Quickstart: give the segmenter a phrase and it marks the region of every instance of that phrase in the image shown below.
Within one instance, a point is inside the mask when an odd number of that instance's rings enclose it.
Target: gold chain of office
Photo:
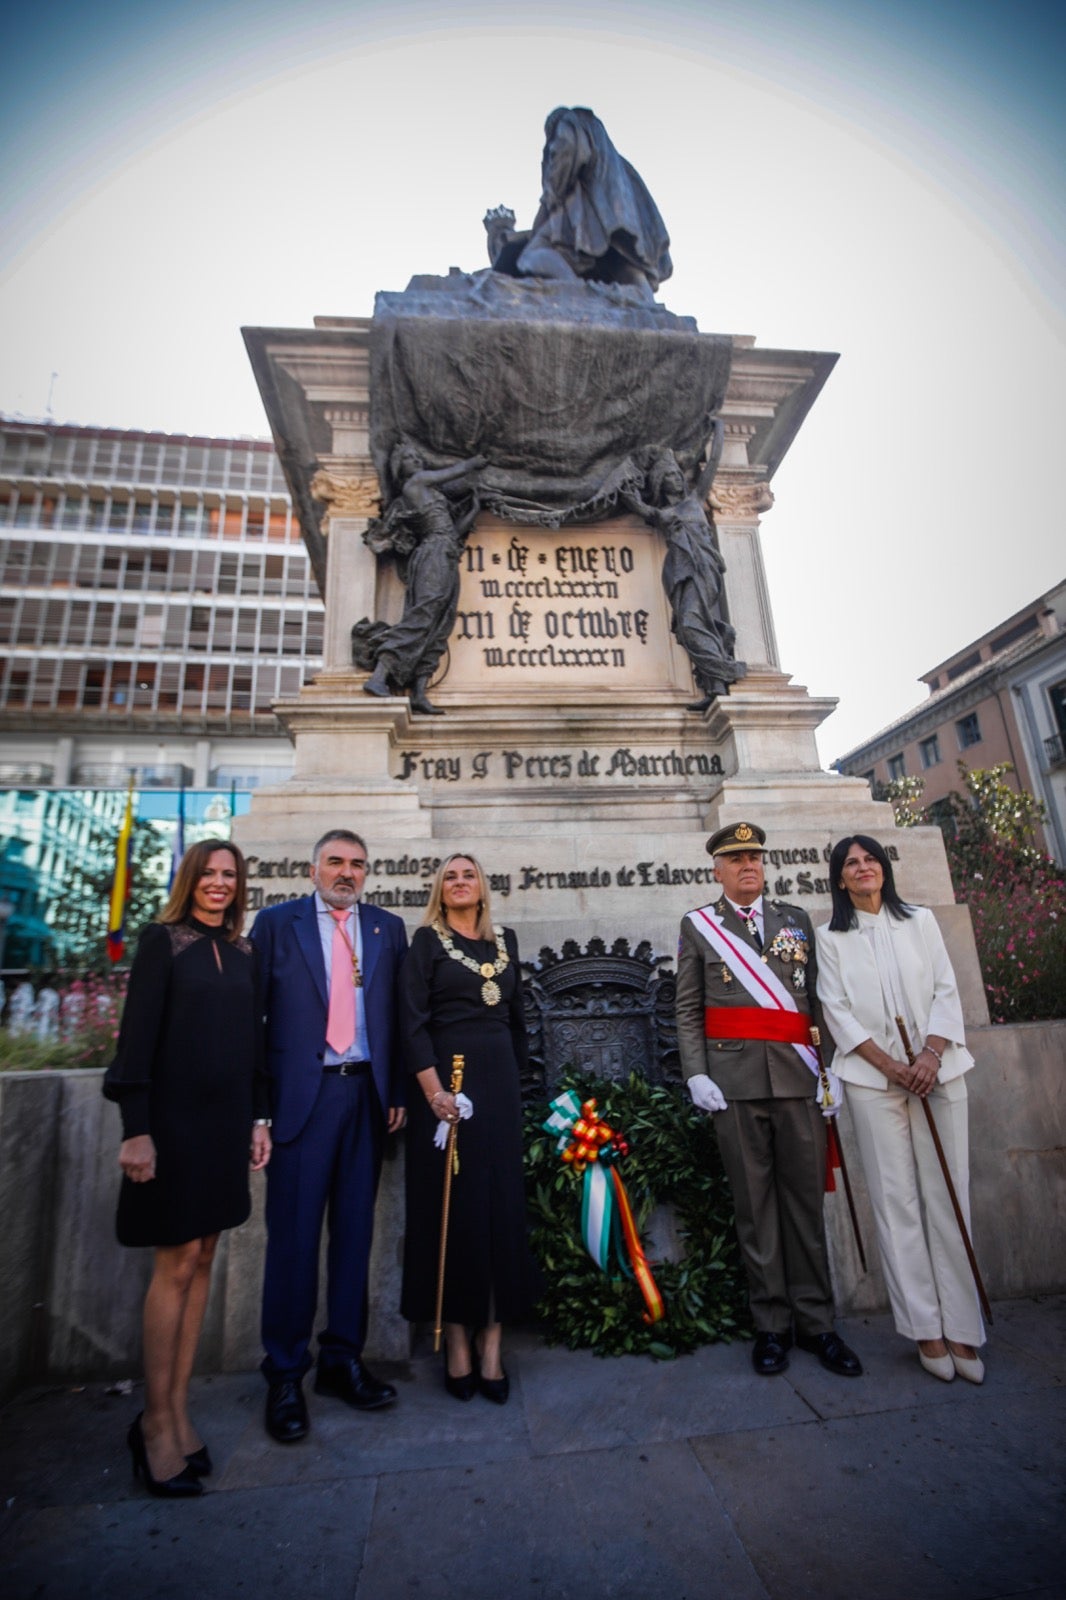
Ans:
[[[502,996],[499,986],[495,980],[509,964],[510,959],[505,946],[502,926],[493,928],[497,949],[497,956],[494,962],[479,963],[458,949],[453,942],[450,931],[442,921],[436,921],[433,926],[448,956],[484,979],[481,990],[482,1001],[488,1006],[494,1006],[500,1003]]]

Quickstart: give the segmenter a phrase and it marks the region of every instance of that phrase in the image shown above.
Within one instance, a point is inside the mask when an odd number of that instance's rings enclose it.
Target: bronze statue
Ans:
[[[513,231],[514,214],[502,207],[486,216],[490,259],[495,270],[509,274],[566,282],[588,280],[634,286],[646,300],[672,272],[668,234],[657,207],[638,173],[619,155],[600,120],[587,107],[559,107],[550,114],[545,125],[545,145],[542,160],[542,192],[539,210],[529,234]]]
[[[687,709],[704,712],[717,696],[727,694],[729,685],[745,675],[745,664],[734,660],[735,630],[725,618],[723,602],[724,563],[702,504],[703,479],[694,491],[688,488],[682,469],[671,451],[655,451],[646,473],[644,490],[650,501],[629,490],[624,497],[632,510],[662,532],[667,544],[661,579],[671,607],[671,629],[689,657],[694,678],[704,697]]]
[[[368,694],[386,697],[396,689],[409,689],[411,710],[423,714],[444,714],[427,698],[428,685],[444,651],[455,620],[460,586],[459,563],[464,540],[478,514],[477,475],[487,459],[479,455],[436,470],[427,469],[420,453],[410,443],[400,442],[391,453],[390,468],[397,491],[383,518],[370,527],[365,540],[377,555],[390,550],[406,560],[406,592],[402,620],[377,634],[371,645],[375,666],[363,688]],[[468,504],[458,515],[451,496],[468,496]]]

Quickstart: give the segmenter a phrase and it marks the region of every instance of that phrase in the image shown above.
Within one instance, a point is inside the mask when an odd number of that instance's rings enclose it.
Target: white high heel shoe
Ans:
[[[956,1372],[956,1359],[949,1354],[945,1354],[941,1356],[928,1356],[919,1349],[918,1353],[920,1363],[925,1370],[935,1377],[945,1382],[953,1382]]]
[[[980,1385],[984,1382],[985,1370],[983,1362],[978,1357],[970,1358],[963,1357],[949,1351],[949,1358],[957,1374],[972,1384]]]

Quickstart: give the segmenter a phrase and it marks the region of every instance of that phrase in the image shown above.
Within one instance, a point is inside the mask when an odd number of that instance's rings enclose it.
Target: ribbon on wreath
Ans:
[[[636,1280],[645,1302],[644,1321],[652,1325],[664,1316],[664,1303],[646,1258],[626,1190],[615,1162],[629,1153],[628,1141],[599,1116],[594,1098],[581,1103],[576,1092],[570,1089],[549,1102],[549,1116],[542,1125],[547,1132],[557,1135],[557,1150],[562,1161],[583,1176],[581,1236],[592,1259],[603,1272],[610,1274],[612,1250],[623,1272]]]

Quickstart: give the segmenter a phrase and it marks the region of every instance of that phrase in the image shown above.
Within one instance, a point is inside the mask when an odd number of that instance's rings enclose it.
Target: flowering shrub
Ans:
[[[954,792],[927,810],[920,809],[921,779],[908,779],[887,788],[899,824],[934,823],[942,828],[956,900],[969,906],[992,1022],[1038,1021],[1066,1015],[1066,874],[1034,843],[1036,826],[1044,819],[1044,805],[1026,791],[1014,789],[1006,779],[1013,770],[1009,764],[970,771],[961,761],[958,768],[967,794]]]
[[[60,1005],[57,1037],[40,1039],[35,1028],[15,1036],[6,1028],[0,1030],[0,1070],[41,1070],[65,1068],[95,1068],[107,1066],[114,1055],[128,976],[126,971],[101,975],[90,973],[59,986]]]

